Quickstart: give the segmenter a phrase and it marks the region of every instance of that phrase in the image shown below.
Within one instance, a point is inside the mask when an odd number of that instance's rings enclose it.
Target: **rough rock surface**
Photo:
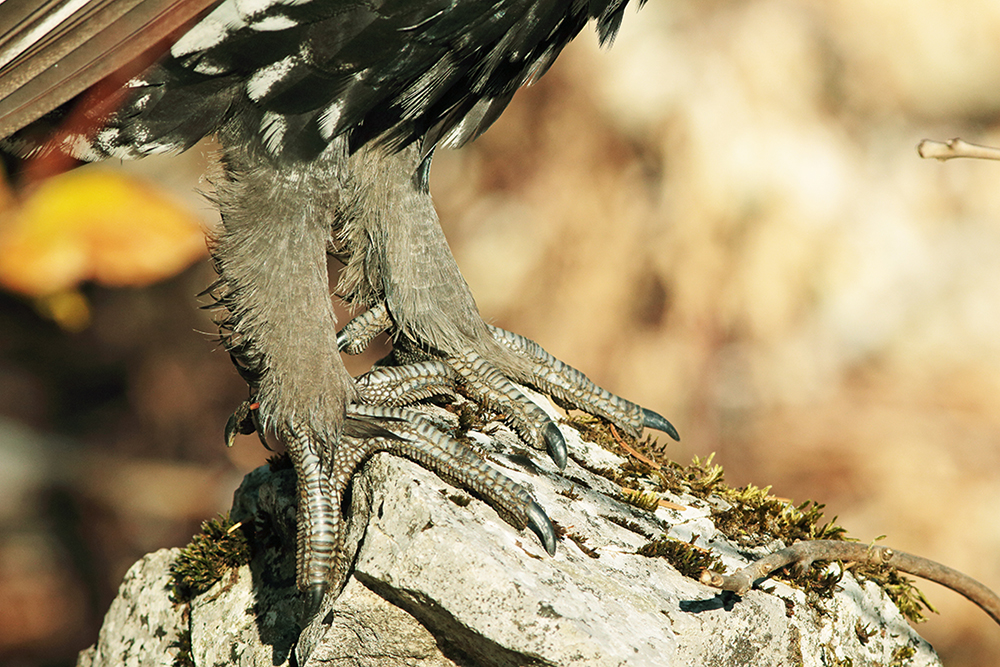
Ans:
[[[418,665],[707,665],[940,665],[930,645],[918,637],[877,585],[845,575],[832,599],[808,599],[802,591],[773,581],[741,598],[722,594],[678,573],[665,559],[636,555],[636,549],[664,533],[715,550],[731,570],[748,559],[713,528],[708,503],[686,495],[670,499],[687,509],[644,511],[618,501],[618,486],[587,470],[619,464],[621,460],[597,446],[582,442],[574,429],[563,427],[573,459],[562,475],[540,453],[527,451],[505,427],[493,424],[490,437],[473,434],[497,466],[532,492],[554,521],[585,541],[586,550],[570,539],[561,539],[556,557],[549,557],[532,534],[513,530],[486,504],[411,463],[381,453],[372,459],[353,483],[349,545],[358,551],[353,572],[339,598],[331,595],[309,626],[298,632],[299,602],[294,585],[293,547],[294,481],[289,471],[256,470],[246,477],[234,500],[234,518],[256,523],[254,558],[185,606],[169,602],[166,571],[177,550],[158,551],[141,560],[129,572],[107,616],[97,645],[80,654],[81,667],[142,664],[246,665],[359,666]]]

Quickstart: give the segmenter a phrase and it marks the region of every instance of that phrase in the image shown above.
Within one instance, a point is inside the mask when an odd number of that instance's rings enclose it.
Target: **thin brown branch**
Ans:
[[[970,158],[992,160],[1000,160],[1000,149],[996,148],[969,143],[959,138],[955,138],[944,142],[925,139],[920,142],[917,147],[918,154],[923,158],[933,158],[943,161],[955,158]]]
[[[618,432],[614,424],[609,424],[611,433],[617,444],[623,448],[626,452],[641,462],[647,465],[654,470],[659,470],[662,466],[655,461],[645,456],[629,445],[627,443]]]
[[[900,571],[936,582],[964,596],[984,610],[1000,625],[1000,597],[984,585],[964,574],[939,563],[922,557],[880,546],[850,542],[827,540],[803,541],[766,556],[731,575],[724,575],[707,570],[700,575],[702,583],[741,595],[747,592],[756,580],[766,577],[776,570],[793,564],[804,572],[815,561],[835,561],[890,565]]]

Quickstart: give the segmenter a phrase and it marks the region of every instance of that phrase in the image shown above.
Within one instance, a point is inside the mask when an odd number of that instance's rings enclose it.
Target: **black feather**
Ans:
[[[237,109],[259,125],[259,140],[277,160],[311,160],[335,137],[347,134],[352,150],[376,140],[396,149],[421,140],[426,149],[445,139],[458,146],[478,136],[494,122],[519,87],[543,75],[563,47],[594,19],[601,43],[609,42],[616,33],[628,0],[313,0],[298,4],[273,3],[250,16],[239,15],[237,6],[225,0],[192,30],[205,45],[166,58],[130,87],[128,100],[115,114],[97,121],[106,128],[94,136],[92,156],[114,155],[132,157],[158,151],[185,148],[214,131]],[[31,132],[17,136],[25,144]]]

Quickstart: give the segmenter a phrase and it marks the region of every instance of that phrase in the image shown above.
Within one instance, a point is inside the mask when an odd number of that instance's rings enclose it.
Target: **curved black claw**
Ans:
[[[544,511],[535,501],[532,500],[526,511],[528,522],[528,527],[535,533],[550,556],[554,556],[556,551],[556,536],[554,528],[550,520],[547,516]]]
[[[232,447],[237,434],[248,435],[256,432],[261,442],[266,449],[272,451],[263,434],[263,429],[260,424],[257,408],[259,407],[257,403],[248,400],[241,403],[227,421],[224,434],[226,447]]]
[[[302,622],[303,628],[316,615],[319,610],[327,590],[327,585],[324,583],[316,583],[310,586],[303,599],[304,605]]]
[[[655,429],[664,433],[676,441],[680,441],[679,434],[674,426],[666,419],[657,413],[646,408],[642,408],[642,415],[643,425],[647,428]]]
[[[550,456],[560,470],[564,470],[567,464],[568,453],[565,439],[555,423],[550,420],[544,430],[543,434],[547,449]]]
[[[242,433],[242,429],[240,429],[241,421],[236,413],[232,413],[229,417],[225,426],[224,435],[225,443],[226,447],[232,447],[236,436],[238,432]]]

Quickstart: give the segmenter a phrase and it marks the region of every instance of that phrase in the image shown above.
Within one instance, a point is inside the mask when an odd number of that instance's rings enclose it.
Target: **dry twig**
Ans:
[[[923,158],[933,158],[943,161],[955,158],[970,158],[992,160],[1000,160],[1000,149],[996,148],[969,143],[959,138],[955,138],[944,142],[925,139],[920,142],[917,147],[918,154]]]
[[[1000,625],[1000,597],[984,585],[964,574],[932,560],[880,546],[832,540],[815,540],[800,542],[766,556],[731,575],[724,575],[707,570],[701,574],[702,583],[741,595],[747,592],[756,580],[766,577],[776,570],[791,565],[805,571],[816,561],[838,561],[891,566],[903,572],[936,582],[964,596],[981,608]]]

